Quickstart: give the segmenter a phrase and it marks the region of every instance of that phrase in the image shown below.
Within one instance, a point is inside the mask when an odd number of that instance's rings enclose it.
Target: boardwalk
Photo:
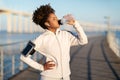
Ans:
[[[71,76],[71,80],[120,80],[120,58],[117,57],[111,50],[108,46],[107,41],[106,43],[105,37],[101,36],[97,36],[99,37],[90,37],[89,39],[89,43],[87,45],[83,46],[77,46],[72,48],[71,51],[71,62],[70,60],[71,68],[71,72],[72,72]],[[31,68],[27,68],[29,69],[23,71],[17,75],[13,77],[10,79],[8,80],[38,80],[39,78],[39,72]]]

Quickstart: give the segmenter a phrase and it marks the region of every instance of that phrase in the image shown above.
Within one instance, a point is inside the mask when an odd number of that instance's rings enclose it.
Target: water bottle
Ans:
[[[75,18],[70,14],[66,14],[68,15],[63,16],[63,18],[59,20],[58,21],[59,24],[62,25],[67,24],[69,21],[70,20]]]

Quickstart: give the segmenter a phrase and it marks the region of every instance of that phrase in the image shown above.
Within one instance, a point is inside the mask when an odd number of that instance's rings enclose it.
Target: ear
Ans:
[[[45,22],[45,24],[46,26],[50,26],[48,22]]]

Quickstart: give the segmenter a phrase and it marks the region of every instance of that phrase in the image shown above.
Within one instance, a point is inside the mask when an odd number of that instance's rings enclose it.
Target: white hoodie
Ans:
[[[42,71],[41,74],[41,75],[53,78],[60,78],[64,77],[69,76],[71,72],[70,71],[70,67],[69,63],[70,59],[70,46],[76,45],[80,44],[81,45],[87,44],[88,42],[87,37],[84,32],[82,28],[76,20],[74,26],[74,27],[76,30],[78,34],[78,38],[74,36],[70,33],[66,31],[62,31],[59,29],[57,29],[56,34],[48,30],[47,30],[33,41],[33,42],[35,45],[35,50],[39,52],[41,54],[45,55],[47,59],[46,62],[51,60],[54,61],[55,65],[56,65],[52,70],[48,70],[44,71],[43,65],[38,63],[35,61],[31,59],[31,56],[25,57],[22,55],[20,56],[21,60],[28,64],[30,66],[38,70]]]

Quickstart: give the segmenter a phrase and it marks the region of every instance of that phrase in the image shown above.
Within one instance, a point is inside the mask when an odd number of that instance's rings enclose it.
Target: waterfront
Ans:
[[[70,63],[71,69],[71,80],[120,80],[120,58],[116,56],[114,52],[110,49],[106,40],[106,37],[104,36],[96,36],[94,37],[89,37],[89,43],[87,45],[81,46],[75,46],[71,48],[71,59]],[[14,76],[8,80],[40,80],[40,72],[32,68],[28,68],[22,72],[21,71],[18,75]],[[25,75],[27,76],[24,76]]]
[[[35,39],[36,37],[40,35],[40,33],[32,33],[34,34],[26,33],[19,34],[17,33],[8,33],[4,31],[2,32],[0,32],[0,47],[2,47],[2,49],[4,52],[4,66],[6,66],[8,67],[4,67],[3,72],[7,74],[5,75],[4,73],[4,80],[6,80],[10,77],[11,77],[13,73],[12,74],[12,58],[14,54],[15,58],[14,56],[15,61],[15,66],[20,66],[20,58],[19,60],[20,55],[20,51],[25,45],[27,42],[27,41]],[[87,36],[89,37],[93,36],[104,35],[105,37],[106,33],[107,32],[86,32]],[[116,39],[119,45],[120,39],[120,32],[118,31],[114,33],[116,33]],[[19,72],[20,72],[20,67],[15,68],[18,69],[14,72],[15,74]],[[25,42],[22,46],[23,46],[20,50],[21,45],[20,43],[22,43]],[[24,65],[24,68],[28,67],[26,66],[28,65]],[[11,63],[11,64],[7,64],[10,63]]]
[[[36,37],[40,35],[40,33],[8,33],[5,31],[1,31],[0,34],[0,45],[3,45],[4,47],[4,44],[8,44],[18,42],[26,41],[35,39]],[[86,32],[87,36],[91,36],[102,35],[106,35],[106,32]],[[116,31],[114,32],[115,34],[116,40],[120,47],[120,31]]]
[[[3,80],[9,80],[7,79],[14,75],[18,73],[22,70],[28,67],[27,66],[27,65],[22,63],[20,60],[20,53],[21,51],[29,40],[32,40],[36,38],[40,33],[28,34],[30,33],[24,33],[20,34],[16,33],[7,33],[6,31],[2,31],[1,33],[0,31],[0,69],[1,75],[2,75],[4,76],[0,79]]]
[[[120,31],[116,31],[115,34],[116,32],[116,40],[119,46],[119,50],[120,48]]]
[[[0,34],[0,45],[13,43],[18,42],[30,40],[34,39],[41,33],[32,33],[34,34],[30,33],[8,33],[5,31],[1,31]]]

